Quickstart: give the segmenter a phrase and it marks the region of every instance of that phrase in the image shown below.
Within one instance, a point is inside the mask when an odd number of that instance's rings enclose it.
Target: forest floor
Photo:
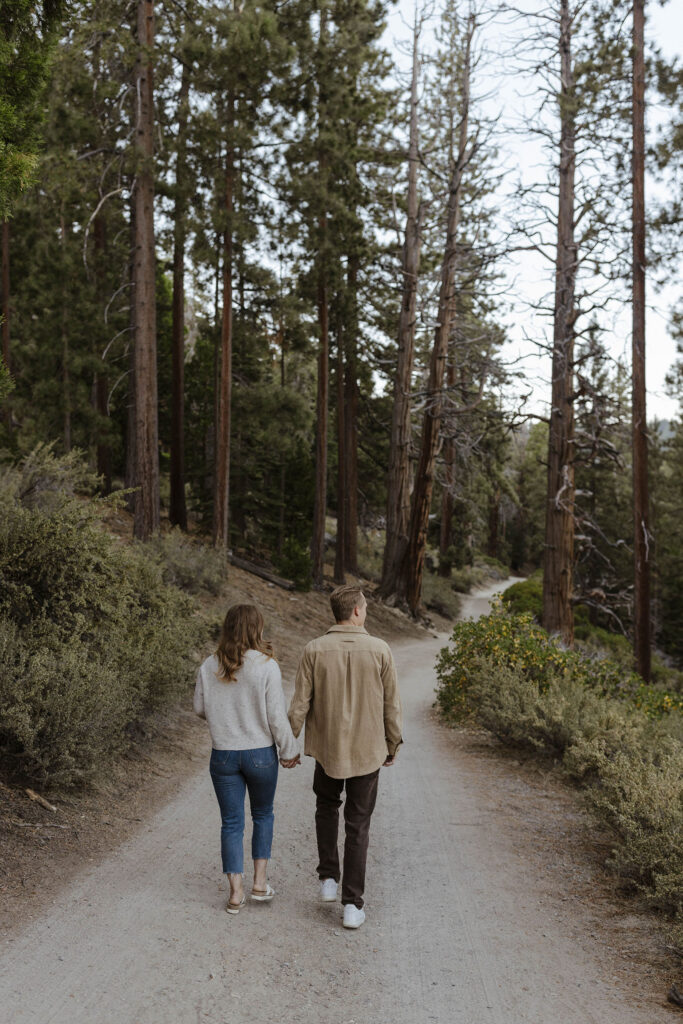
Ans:
[[[552,1024],[654,1024],[677,1012],[663,998],[675,975],[655,919],[619,896],[615,883],[602,868],[610,843],[551,771],[506,752],[479,731],[444,729],[433,711],[434,657],[446,639],[371,601],[368,629],[387,638],[395,652],[405,710],[405,742],[395,767],[382,771],[379,799],[372,826],[367,885],[367,923],[357,932],[343,931],[337,905],[317,903],[311,761],[282,775],[276,800],[276,837],[270,876],[278,895],[271,905],[250,905],[236,918],[223,913],[226,896],[220,872],[217,811],[207,769],[209,742],[204,723],[192,718],[189,696],[174,716],[159,719],[94,792],[81,796],[47,793],[59,809],[54,813],[29,800],[22,790],[0,788],[0,904],[3,938],[0,948],[0,1005],[11,1024],[228,1024],[409,1024],[437,1021],[443,1024]],[[324,594],[291,594],[232,568],[225,604],[248,598],[263,607],[290,694],[296,660],[303,643],[329,626],[328,601]],[[498,585],[464,600],[463,615],[481,615]]]

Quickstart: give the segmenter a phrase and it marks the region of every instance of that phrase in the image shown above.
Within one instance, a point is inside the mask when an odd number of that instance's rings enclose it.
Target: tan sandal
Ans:
[[[268,883],[265,890],[252,889],[251,894],[252,899],[259,902],[270,902],[273,898],[275,894],[275,890]]]
[[[243,896],[239,904],[235,904],[228,901],[225,909],[228,914],[235,915],[239,914],[240,910],[245,906],[246,902],[246,895]]]

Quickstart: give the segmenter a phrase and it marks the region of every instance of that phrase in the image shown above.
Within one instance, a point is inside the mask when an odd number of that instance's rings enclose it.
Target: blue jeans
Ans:
[[[252,842],[252,859],[270,859],[274,819],[273,805],[279,766],[275,744],[269,747],[246,750],[211,750],[210,773],[221,812],[221,847],[223,873],[242,873],[244,864],[243,843],[245,821],[244,810],[245,790],[248,790],[253,823]]]

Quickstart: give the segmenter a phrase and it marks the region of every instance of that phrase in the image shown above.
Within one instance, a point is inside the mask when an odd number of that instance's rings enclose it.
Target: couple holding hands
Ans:
[[[376,800],[380,767],[393,765],[401,741],[401,707],[392,655],[387,643],[364,630],[368,603],[358,585],[338,586],[329,597],[336,625],[305,647],[297,673],[293,698],[287,713],[279,666],[273,657],[271,645],[263,640],[264,619],[256,605],[234,605],[227,612],[216,653],[205,660],[198,671],[194,699],[194,711],[208,721],[212,742],[210,772],[220,809],[222,866],[231,888],[226,912],[237,915],[246,902],[243,871],[244,800],[248,790],[253,823],[252,848],[254,871],[251,899],[269,903],[275,894],[266,877],[271,850],[274,818],[273,807],[279,764],[290,769],[301,762],[296,738],[306,724],[304,753],[316,759],[313,786],[321,900],[334,903],[341,877],[345,928],[359,928],[365,920],[363,897],[370,821]],[[345,842],[342,877],[338,851],[338,818],[344,789]]]

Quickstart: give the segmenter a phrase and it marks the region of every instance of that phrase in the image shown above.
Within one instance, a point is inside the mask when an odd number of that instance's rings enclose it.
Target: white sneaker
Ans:
[[[355,929],[359,928],[365,921],[365,913],[364,909],[359,909],[353,904],[346,904],[344,908],[343,926],[346,928]]]
[[[336,901],[337,895],[337,882],[332,878],[322,879],[320,886],[321,900],[324,902],[332,902]]]

